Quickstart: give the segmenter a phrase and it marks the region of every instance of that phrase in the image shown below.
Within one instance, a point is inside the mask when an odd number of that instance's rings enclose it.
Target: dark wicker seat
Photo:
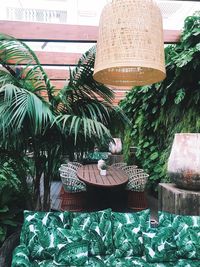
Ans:
[[[77,174],[77,170],[73,170],[75,169],[69,167],[68,164],[63,164],[60,168],[59,170],[61,179],[63,184],[64,192],[64,194],[62,189],[61,192],[61,200],[62,198],[61,205],[61,210],[78,211],[82,211],[85,209],[86,197],[86,187],[85,183],[78,179]]]
[[[149,175],[143,172],[139,172],[131,175],[129,175],[129,180],[126,186],[127,194],[128,195],[127,200],[127,207],[132,210],[139,211],[137,210],[142,210],[147,208],[147,201],[145,192],[145,188],[147,181],[147,177],[148,179]]]

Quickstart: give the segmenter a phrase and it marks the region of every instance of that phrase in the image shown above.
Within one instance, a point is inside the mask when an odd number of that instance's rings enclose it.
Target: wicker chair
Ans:
[[[86,204],[86,187],[85,183],[81,181],[77,178],[76,171],[68,167],[63,166],[58,170],[60,171],[60,175],[62,182],[64,190],[64,192],[61,196],[62,199],[61,204],[61,210],[77,211],[81,211],[85,210]],[[63,170],[64,167],[64,172]],[[61,192],[62,194],[62,189]]]
[[[81,163],[75,162],[69,162],[67,163],[68,167],[69,167],[77,171],[79,167],[83,166],[82,165]]]
[[[126,166],[121,169],[124,170],[128,176],[134,175],[135,174],[144,172],[144,170],[142,169],[137,168],[137,166],[135,165],[128,165],[130,166]]]
[[[147,182],[147,177],[148,179],[149,175],[143,172],[139,172],[141,173],[133,174],[130,177],[129,175],[129,180],[126,186],[127,194],[128,196],[127,205],[129,209],[137,211],[138,210],[142,210],[147,208],[148,207],[146,197],[145,191],[145,187]]]
[[[144,192],[147,181],[147,179],[149,176],[149,175],[143,172],[141,172],[139,173],[130,175],[129,178],[129,180],[126,186],[126,189],[131,191]]]
[[[72,168],[69,167],[68,164],[62,164],[60,168],[59,167],[60,176],[63,172],[65,174],[66,173],[70,173],[71,176],[69,177],[76,178],[78,179],[77,175],[77,171]]]
[[[119,163],[114,163],[110,166],[121,169],[126,166],[127,166],[127,163],[121,162],[117,162]]]
[[[65,191],[68,192],[73,193],[86,191],[86,187],[85,183],[76,178],[75,178],[70,175],[72,174],[67,172],[65,173],[61,173],[60,175],[63,185]]]

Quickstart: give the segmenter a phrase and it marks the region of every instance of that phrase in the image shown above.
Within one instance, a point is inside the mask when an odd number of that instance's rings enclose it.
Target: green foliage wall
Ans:
[[[127,128],[125,132],[125,154],[128,160],[129,156],[128,152],[131,145],[138,146],[137,157],[140,167],[142,167],[150,174],[149,181],[149,186],[155,190],[159,181],[169,181],[167,174],[167,162],[175,133],[182,132],[200,132],[200,17],[198,13],[196,15],[186,18],[183,32],[182,33],[181,42],[175,45],[170,45],[165,49],[167,77],[163,82],[141,87],[134,88],[128,93],[126,98],[120,104],[122,108],[132,122],[132,126]]]

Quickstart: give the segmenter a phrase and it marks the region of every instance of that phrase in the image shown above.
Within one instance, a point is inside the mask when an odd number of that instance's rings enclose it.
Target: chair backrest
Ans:
[[[82,165],[81,163],[75,162],[69,162],[67,163],[68,167],[69,167],[77,171],[79,167],[83,166]]]
[[[126,166],[127,166],[127,163],[123,162],[117,162],[119,163],[114,163],[110,166],[121,169]]]
[[[143,172],[144,173],[138,173],[133,175],[129,177],[129,180],[126,186],[126,190],[141,192],[142,192],[146,189],[145,188],[149,175]]]
[[[67,166],[69,165],[65,164],[62,164],[60,168],[59,169],[60,175],[64,173],[64,174],[68,174],[69,176],[73,178],[77,178],[78,180],[77,173],[76,175],[77,171]]]
[[[61,174],[60,174],[64,189],[67,192],[72,192],[70,193],[81,192],[86,191],[86,187],[85,183],[75,178],[72,178],[69,173],[63,173]]]
[[[128,176],[134,174],[141,173],[139,172],[144,172],[144,170],[142,169],[137,168],[137,166],[135,165],[128,165],[130,166],[126,166],[122,168],[123,172],[124,170]]]

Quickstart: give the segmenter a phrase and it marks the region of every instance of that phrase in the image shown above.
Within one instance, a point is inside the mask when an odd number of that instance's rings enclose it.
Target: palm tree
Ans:
[[[111,138],[110,132],[107,128],[113,113],[119,113],[123,122],[123,118],[120,111],[115,110],[112,106],[113,92],[105,86],[94,81],[92,77],[92,66],[94,62],[95,49],[89,50],[80,60],[77,67],[70,74],[69,84],[63,88],[57,96],[55,96],[53,87],[38,59],[32,50],[25,43],[0,33],[0,62],[3,67],[0,71],[0,133],[2,137],[0,143],[0,147],[9,150],[18,151],[18,153],[25,154],[30,145],[33,151],[35,171],[33,192],[34,200],[34,208],[48,210],[50,206],[50,187],[53,176],[57,170],[59,161],[64,148],[73,153],[77,148],[86,146],[88,142],[98,142],[98,140],[107,140]],[[40,185],[42,174],[44,177],[44,197],[42,202],[41,200]],[[47,92],[47,99],[42,96],[42,91]]]

